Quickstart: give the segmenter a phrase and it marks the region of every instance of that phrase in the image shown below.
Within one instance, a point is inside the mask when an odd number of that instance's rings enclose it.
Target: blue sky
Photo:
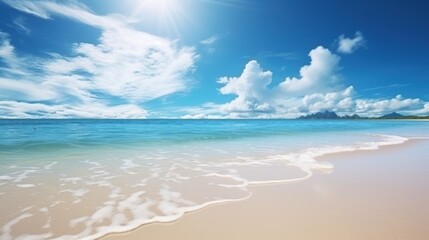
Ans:
[[[429,115],[429,62],[426,57],[429,52],[429,3],[414,0],[406,1],[273,0],[263,1],[225,0],[138,0],[121,1],[107,0],[69,1],[33,0],[0,0],[0,116],[7,118],[290,118],[318,111],[333,110],[340,114],[359,114],[365,116],[378,116],[395,111],[405,114]]]

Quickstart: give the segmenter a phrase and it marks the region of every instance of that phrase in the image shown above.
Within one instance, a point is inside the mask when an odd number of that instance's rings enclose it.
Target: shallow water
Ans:
[[[181,217],[185,212],[195,210],[213,203],[242,200],[250,196],[249,185],[301,181],[310,177],[315,170],[328,173],[335,169],[330,163],[318,162],[313,158],[329,153],[362,149],[374,149],[382,145],[403,143],[410,138],[429,137],[429,121],[378,121],[374,120],[348,121],[254,120],[0,120],[0,204],[1,208],[0,225],[0,239],[28,238],[33,239],[59,238],[64,239],[93,239],[111,232],[127,231],[145,223],[171,221]]]

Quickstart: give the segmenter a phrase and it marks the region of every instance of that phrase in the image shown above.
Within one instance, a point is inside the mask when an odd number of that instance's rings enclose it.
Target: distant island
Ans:
[[[323,112],[319,112],[302,116],[301,116],[296,119],[320,119],[318,120],[325,119],[429,119],[429,116],[410,116],[404,115],[394,112],[384,115],[380,117],[362,117],[356,114],[350,115],[338,116],[335,112],[331,111],[325,111]]]

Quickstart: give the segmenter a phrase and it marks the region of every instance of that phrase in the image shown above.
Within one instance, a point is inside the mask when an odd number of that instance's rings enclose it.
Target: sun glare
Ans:
[[[177,37],[181,35],[180,32],[181,32],[190,26],[198,26],[200,21],[196,20],[200,17],[205,17],[199,15],[199,8],[209,8],[214,6],[218,7],[237,8],[253,8],[255,4],[245,0],[129,0],[121,3],[126,9],[132,20],[137,22],[147,31],[164,36],[165,35]]]
[[[132,16],[134,18],[140,19],[142,23],[147,23],[156,26],[160,30],[169,31],[173,31],[178,35],[178,26],[179,22],[184,20],[184,18],[189,18],[189,15],[186,10],[186,1],[182,0],[136,0],[133,7]]]
[[[177,1],[173,0],[146,0],[142,2],[140,8],[145,8],[148,10],[153,11],[153,13],[159,15],[163,15],[170,12],[173,9],[177,7]]]

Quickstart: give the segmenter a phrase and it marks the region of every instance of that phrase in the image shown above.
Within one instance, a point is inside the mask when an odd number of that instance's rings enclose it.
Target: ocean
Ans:
[[[168,222],[176,220],[187,212],[197,210],[212,204],[242,200],[251,196],[250,186],[255,185],[298,182],[310,178],[315,171],[326,175],[335,170],[335,164],[317,161],[318,156],[339,152],[376,149],[384,145],[402,144],[410,139],[429,137],[429,122],[405,120],[159,120],[65,120],[0,120],[0,239],[96,239],[109,233],[128,231],[144,224],[155,222]]]

